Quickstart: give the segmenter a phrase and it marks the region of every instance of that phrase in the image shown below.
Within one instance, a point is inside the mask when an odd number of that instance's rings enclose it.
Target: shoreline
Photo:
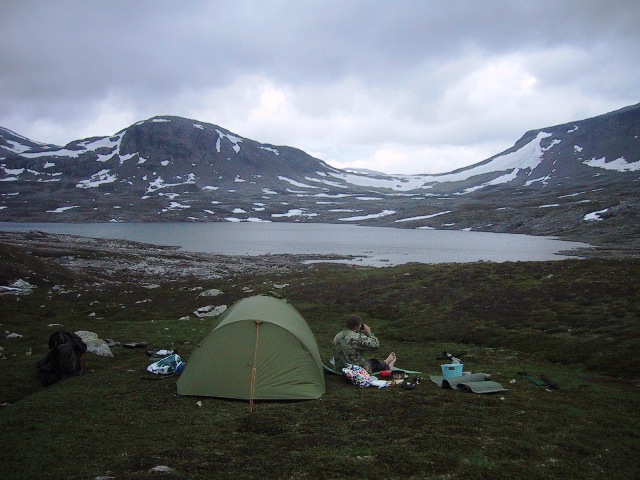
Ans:
[[[207,279],[212,278],[226,278],[238,275],[252,275],[284,273],[299,269],[311,269],[315,263],[303,263],[309,261],[328,261],[341,259],[345,257],[320,255],[283,255],[273,254],[257,256],[233,256],[185,251],[176,246],[165,246],[118,239],[104,239],[65,234],[52,234],[38,231],[22,232],[10,232],[2,231],[0,235],[0,244],[20,248],[33,255],[50,260],[77,273],[87,274],[105,281],[123,277],[130,281],[143,282],[183,280],[187,278]]]
[[[107,282],[119,281],[123,283],[132,282],[147,283],[157,281],[174,281],[189,278],[205,279],[218,278],[231,278],[235,276],[290,273],[295,270],[308,270],[326,265],[338,268],[363,268],[348,261],[355,257],[333,255],[301,254],[229,255],[186,251],[178,246],[159,245],[128,240],[95,238],[69,234],[49,233],[38,231],[0,231],[0,243],[21,249],[32,255],[49,260],[76,273],[89,276]],[[558,253],[574,259],[603,258],[613,259],[636,258],[640,255],[640,248],[615,245],[595,245],[590,248],[582,248]]]

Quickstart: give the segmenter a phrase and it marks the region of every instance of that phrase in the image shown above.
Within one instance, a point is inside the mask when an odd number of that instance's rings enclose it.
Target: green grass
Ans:
[[[44,268],[52,278],[26,297],[0,296],[0,321],[3,331],[21,333],[23,338],[0,340],[7,360],[0,360],[0,402],[10,404],[0,408],[0,479],[91,479],[105,474],[119,479],[371,478],[376,479],[634,479],[640,477],[638,353],[640,345],[640,261],[592,260],[551,262],[451,265],[412,265],[380,269],[359,269],[325,265],[272,276],[164,283],[152,290],[133,284],[93,284],[40,260],[30,262],[30,269]],[[210,329],[215,320],[194,318],[192,311],[206,304],[228,304],[247,296],[244,287],[260,294],[286,283],[281,292],[304,316],[314,333],[323,358],[331,356],[330,342],[348,314],[358,312],[380,337],[384,354],[397,351],[401,366],[426,372],[418,389],[357,389],[336,375],[326,375],[327,392],[320,400],[300,402],[259,402],[251,414],[247,402],[177,396],[174,377],[158,378],[145,373],[150,360],[143,351],[114,348],[115,359],[87,355],[87,373],[45,389],[37,383],[35,363],[47,353],[47,338],[54,329],[89,330],[121,342],[146,340],[151,348],[175,348],[187,361],[191,351]],[[488,373],[510,390],[495,395],[475,395],[441,389],[427,379],[440,369],[436,356],[443,351],[464,352],[465,370]],[[545,372],[559,384],[560,390],[548,390],[516,377],[523,370],[535,377]],[[195,287],[217,288],[225,292],[218,298],[199,298]],[[162,464],[173,468],[169,474],[150,473],[151,468]]]

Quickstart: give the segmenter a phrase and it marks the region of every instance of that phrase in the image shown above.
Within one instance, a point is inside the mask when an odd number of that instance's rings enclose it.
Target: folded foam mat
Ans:
[[[489,375],[482,373],[472,374],[449,378],[445,378],[441,376],[431,376],[430,380],[441,388],[446,388],[479,394],[494,393],[508,390],[499,383],[488,379]]]

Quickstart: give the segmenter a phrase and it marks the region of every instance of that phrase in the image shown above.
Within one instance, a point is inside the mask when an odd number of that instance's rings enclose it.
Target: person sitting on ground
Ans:
[[[364,324],[360,316],[354,314],[349,316],[346,322],[346,328],[337,334],[333,341],[333,346],[335,366],[340,371],[345,368],[350,364],[359,366],[365,368],[369,373],[386,370],[392,370],[397,360],[396,354],[392,352],[383,362],[375,358],[365,359],[362,354],[366,351],[376,351],[380,346],[380,342],[373,333],[368,325]]]

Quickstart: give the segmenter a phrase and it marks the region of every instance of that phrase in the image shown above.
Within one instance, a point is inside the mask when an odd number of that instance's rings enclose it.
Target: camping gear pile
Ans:
[[[491,375],[483,373],[475,373],[446,378],[439,376],[434,376],[430,377],[433,383],[443,388],[471,393],[482,394],[502,392],[507,390],[500,383],[490,380]]]
[[[153,363],[147,367],[147,371],[150,373],[162,375],[178,374],[181,373],[185,365],[181,358],[177,353],[171,352],[171,353],[159,360]]]
[[[484,373],[472,373],[463,371],[463,364],[459,358],[464,354],[459,354],[453,355],[445,352],[435,359],[448,359],[451,363],[441,365],[442,376],[430,376],[431,381],[442,388],[479,394],[495,393],[508,390],[499,383],[491,380],[491,375]]]
[[[421,377],[417,377],[412,381],[408,380],[409,376],[406,370],[397,369],[380,371],[375,375],[370,374],[367,370],[359,366],[349,364],[347,367],[342,369],[342,375],[352,384],[359,387],[364,388],[372,386],[379,388],[384,388],[399,385],[405,389],[414,389],[419,382]],[[339,373],[334,370],[328,370],[334,373]],[[411,372],[416,374],[421,372]]]
[[[371,385],[373,380],[371,376],[367,370],[359,366],[350,364],[347,367],[342,369],[343,374],[350,382],[356,386],[361,387],[367,387]]]

